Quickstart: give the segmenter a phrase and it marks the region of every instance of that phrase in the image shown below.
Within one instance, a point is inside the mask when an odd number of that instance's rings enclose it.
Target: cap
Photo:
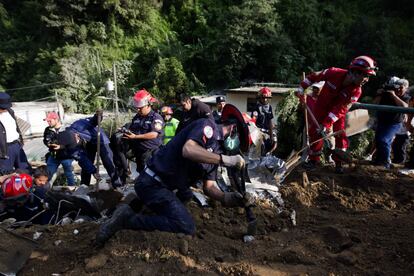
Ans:
[[[224,96],[220,96],[216,97],[216,102],[217,104],[222,102],[226,102],[226,97]]]
[[[53,112],[48,112],[46,116],[46,118],[44,118],[44,121],[55,119],[59,119],[59,116],[56,112],[52,111]]]
[[[10,95],[4,92],[0,92],[0,109],[7,109],[11,107],[11,104]]]

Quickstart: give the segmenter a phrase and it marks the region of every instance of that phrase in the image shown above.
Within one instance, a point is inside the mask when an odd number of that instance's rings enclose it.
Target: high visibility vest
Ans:
[[[166,122],[165,121],[164,134],[163,143],[164,145],[168,143],[175,135],[179,122],[179,120],[172,118],[170,121]]]

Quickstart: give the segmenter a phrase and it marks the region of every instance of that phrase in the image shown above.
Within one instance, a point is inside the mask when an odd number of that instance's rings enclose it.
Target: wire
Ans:
[[[3,90],[2,92],[4,92],[20,90],[30,89],[39,87],[50,86],[56,84],[66,82],[64,81],[59,81],[57,82],[48,83],[37,85],[29,86],[17,88]]]

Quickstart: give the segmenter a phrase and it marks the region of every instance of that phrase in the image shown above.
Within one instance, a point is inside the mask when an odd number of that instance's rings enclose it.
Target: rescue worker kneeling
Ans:
[[[114,154],[114,163],[117,168],[119,177],[121,178],[122,183],[125,183],[129,172],[129,168],[127,160],[127,152],[131,149],[134,155],[137,166],[137,170],[140,174],[144,167],[145,163],[154,150],[158,149],[162,144],[163,128],[164,122],[160,114],[156,113],[151,106],[154,101],[156,101],[149,92],[143,89],[136,92],[133,98],[133,105],[137,113],[133,118],[131,123],[126,125],[117,133],[111,137],[111,147]]]
[[[96,240],[98,244],[103,244],[118,231],[122,229],[130,229],[151,231],[156,230],[194,235],[195,231],[195,224],[189,212],[183,202],[190,200],[192,196],[190,185],[196,180],[202,180],[204,193],[211,198],[219,201],[226,207],[243,207],[246,203],[244,198],[239,192],[228,192],[224,193],[215,186],[218,165],[220,164],[226,167],[233,167],[244,169],[245,161],[241,155],[230,156],[221,154],[223,148],[230,145],[234,148],[224,150],[235,152],[240,152],[233,147],[238,146],[241,151],[246,152],[249,146],[249,134],[248,129],[239,110],[232,105],[228,104],[224,107],[222,115],[223,125],[216,125],[213,119],[203,118],[192,122],[180,132],[164,147],[157,152],[148,160],[147,165],[135,182],[135,191],[140,201],[148,208],[153,211],[155,215],[146,215],[134,212],[129,205],[121,204],[114,212],[112,217],[101,226],[97,234]],[[175,195],[174,190],[178,190]]]

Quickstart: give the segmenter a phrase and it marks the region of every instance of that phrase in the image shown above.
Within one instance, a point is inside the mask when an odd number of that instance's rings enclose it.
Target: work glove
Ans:
[[[228,207],[244,207],[245,205],[245,200],[243,196],[238,192],[225,192],[223,202],[222,201],[223,206]]]
[[[232,156],[224,155],[220,155],[221,157],[222,164],[226,167],[235,167],[239,169],[243,168],[245,166],[245,162],[244,158],[240,155],[230,155]]]

